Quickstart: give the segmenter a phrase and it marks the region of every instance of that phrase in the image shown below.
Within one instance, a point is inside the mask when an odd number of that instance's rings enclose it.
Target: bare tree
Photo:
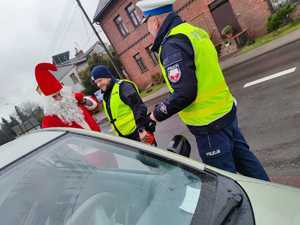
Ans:
[[[0,145],[2,145],[8,142],[9,140],[9,138],[5,132],[1,129],[0,132]]]
[[[32,115],[32,114],[36,109],[40,107],[37,103],[28,101],[29,102],[25,102],[20,105],[20,108],[23,112],[24,113],[28,116]]]
[[[25,122],[28,118],[28,117],[24,112],[19,106],[15,106],[15,110],[18,116],[21,121],[21,122]]]
[[[9,117],[11,121],[10,124],[12,127],[19,125],[20,125],[20,123],[14,116],[10,115],[10,117]]]
[[[2,130],[8,138],[8,141],[13,140],[16,136],[15,132],[12,129],[12,127],[10,123],[4,118],[2,118],[2,122],[1,126]]]

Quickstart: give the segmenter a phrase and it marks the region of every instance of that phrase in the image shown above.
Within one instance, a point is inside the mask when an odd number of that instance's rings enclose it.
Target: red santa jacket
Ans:
[[[84,128],[78,124],[75,122],[74,122],[71,124],[66,123],[59,118],[58,116],[54,115],[46,115],[43,119],[41,124],[41,128],[61,127],[77,128],[82,129]],[[82,99],[83,101],[84,95],[81,93],[75,93],[75,97],[78,102],[78,105],[83,113],[85,121],[89,126],[91,130],[98,132],[102,131],[100,127],[95,120],[92,115],[82,103],[81,105]]]
[[[118,168],[118,163],[115,157],[112,153],[108,152],[97,151],[90,153],[84,155],[85,160],[91,165],[92,165],[98,168]],[[54,115],[46,115],[43,119],[41,126],[43,128],[59,127],[63,127],[78,128],[83,129],[81,126],[74,122],[72,124],[68,124],[61,120],[58,116]],[[78,102],[78,105],[82,111],[84,115],[85,120],[91,129],[91,130],[100,132],[101,131],[100,127],[96,122],[92,115],[83,104],[81,104],[83,101],[84,95],[81,93],[75,93],[75,97]]]

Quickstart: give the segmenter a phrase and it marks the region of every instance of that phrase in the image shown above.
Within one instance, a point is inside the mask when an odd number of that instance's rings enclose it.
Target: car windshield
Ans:
[[[187,169],[182,168],[178,165],[144,153],[136,149],[122,145],[89,137],[69,134],[45,146],[30,156],[2,171],[0,181],[0,212],[1,224],[10,225],[93,225],[104,224],[133,225],[153,225],[157,224],[172,225],[176,224],[187,225],[191,224],[196,209],[200,204],[205,181],[203,175],[194,173]]]

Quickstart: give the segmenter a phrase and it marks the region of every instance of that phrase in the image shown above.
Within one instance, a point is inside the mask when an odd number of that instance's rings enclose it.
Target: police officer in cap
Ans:
[[[170,94],[164,101],[157,105],[150,116],[151,120],[158,122],[163,121],[177,113],[182,121],[196,138],[199,153],[204,163],[230,172],[243,174],[243,175],[268,181],[269,179],[263,167],[254,154],[250,151],[249,147],[238,126],[238,122],[236,112],[236,107],[234,103],[234,99],[226,83],[218,61],[218,56],[214,46],[210,39],[209,35],[202,29],[185,22],[173,11],[173,5],[176,0],[139,0],[136,5],[144,12],[144,20],[148,27],[149,31],[155,39],[152,50],[159,54],[160,66]]]
[[[119,136],[138,141],[140,141],[140,136],[142,136],[144,142],[155,145],[156,143],[153,133],[155,129],[155,123],[149,123],[152,121],[147,120],[147,108],[140,97],[138,89],[132,81],[115,79],[110,70],[105,65],[96,65],[91,70],[91,77],[94,82],[103,93],[103,108],[106,116],[109,120],[115,133]]]

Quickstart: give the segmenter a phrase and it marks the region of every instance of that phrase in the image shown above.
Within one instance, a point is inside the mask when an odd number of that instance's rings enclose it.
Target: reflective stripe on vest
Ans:
[[[111,119],[108,113],[106,104],[107,104],[105,100],[103,100],[103,107],[107,118],[109,119],[113,129],[117,135],[126,136],[131,134],[135,131],[136,127],[136,125],[134,115],[132,110],[128,105],[123,102],[120,96],[119,89],[120,91],[120,84],[125,81],[130,83],[134,85],[134,87],[138,90],[136,86],[133,82],[129,81],[122,80],[115,83],[112,89],[110,97],[110,102],[109,100],[111,113],[112,118]]]
[[[233,108],[233,98],[227,85],[220,67],[216,50],[208,35],[204,30],[186,23],[182,23],[171,30],[167,37],[173,36],[179,34],[185,35],[191,42],[194,52],[195,57],[194,61],[196,69],[195,73],[197,80],[197,96],[194,102],[179,113],[179,116],[185,124],[195,126],[204,126],[209,124],[224,116],[226,114]],[[160,61],[161,69],[168,88],[172,94],[174,91],[168,79],[166,69]],[[161,46],[159,56],[161,56],[162,47]],[[183,76],[187,76],[190,74],[183,74]]]

